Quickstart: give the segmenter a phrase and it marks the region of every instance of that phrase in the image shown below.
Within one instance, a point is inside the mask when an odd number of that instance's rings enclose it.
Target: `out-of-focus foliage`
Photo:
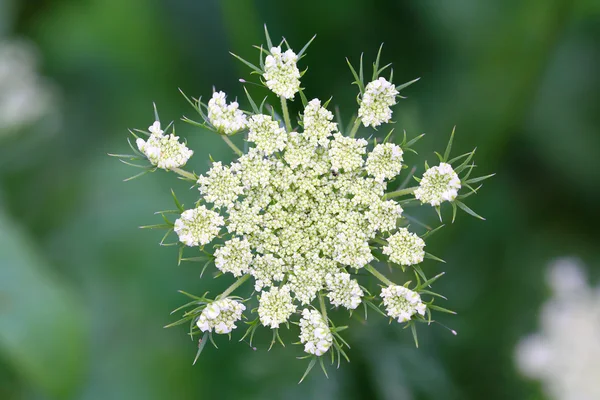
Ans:
[[[337,0],[325,1],[60,0],[29,2],[0,0],[0,35],[30,38],[40,49],[43,73],[60,87],[61,130],[27,146],[19,145],[34,133],[23,129],[19,139],[0,144],[0,153],[12,155],[10,163],[0,161],[0,399],[55,398],[110,399],[214,398],[425,399],[536,399],[542,396],[537,384],[521,379],[514,367],[513,349],[519,337],[535,329],[538,306],[547,295],[542,275],[548,259],[573,253],[587,262],[594,282],[598,281],[600,235],[596,227],[600,183],[600,74],[600,6],[593,0],[534,0],[525,2]],[[371,314],[367,326],[355,319],[350,342],[353,362],[325,377],[315,372],[301,385],[296,384],[306,365],[302,361],[290,362],[280,347],[266,354],[270,337],[257,337],[256,352],[243,342],[206,349],[196,366],[190,366],[197,346],[176,329],[161,329],[172,320],[168,313],[185,300],[176,290],[195,292],[208,286],[214,292],[230,283],[224,279],[199,281],[200,264],[176,264],[176,249],[157,246],[161,234],[135,228],[158,221],[153,213],[171,205],[170,188],[189,205],[197,194],[183,182],[175,184],[160,171],[123,184],[132,171],[105,153],[126,151],[126,128],[147,127],[153,120],[151,101],[156,101],[165,121],[193,112],[177,91],[178,86],[191,95],[210,95],[213,85],[246,105],[238,78],[249,78],[248,71],[228,54],[229,49],[246,58],[255,59],[264,21],[273,36],[284,36],[296,48],[317,33],[306,60],[316,67],[308,71],[302,81],[309,97],[332,98],[347,122],[356,110],[354,85],[343,57],[356,61],[363,50],[370,60],[384,41],[384,58],[393,63],[397,83],[421,77],[395,109],[396,126],[412,135],[427,133],[417,149],[442,148],[453,126],[457,125],[456,154],[477,145],[481,173],[498,172],[472,204],[488,221],[464,218],[432,237],[426,247],[448,264],[425,263],[431,273],[448,272],[437,287],[450,298],[446,305],[459,313],[440,320],[460,333],[455,337],[440,326],[420,330],[420,348],[415,350],[410,333]],[[178,131],[196,152],[189,165],[198,173],[206,171],[208,154],[225,161],[233,155],[217,136],[179,124]],[[436,223],[434,212],[422,216],[427,223]],[[300,111],[295,101],[290,111]]]

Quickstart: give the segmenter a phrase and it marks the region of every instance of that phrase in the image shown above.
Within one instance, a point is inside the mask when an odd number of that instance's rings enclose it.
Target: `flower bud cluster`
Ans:
[[[210,243],[218,234],[224,223],[224,218],[214,211],[208,209],[202,205],[194,209],[187,210],[182,213],[180,218],[175,221],[174,230],[181,242],[188,246],[201,246]]]
[[[406,266],[418,264],[422,262],[425,254],[424,250],[425,244],[424,240],[414,233],[412,233],[405,228],[400,228],[399,230],[387,239],[388,245],[383,247],[383,254],[388,255],[390,260],[395,263],[401,265]]]
[[[242,314],[246,307],[238,301],[227,298],[221,300],[217,300],[207,305],[195,323],[202,332],[214,330],[216,334],[227,334],[237,327],[234,324],[242,318]]]
[[[296,93],[300,90],[300,73],[296,64],[298,59],[297,55],[290,49],[282,53],[280,46],[270,48],[270,54],[266,57],[263,77],[268,88],[276,94],[287,99],[292,99]]]
[[[365,295],[355,279],[351,279],[350,274],[342,272],[335,274],[328,274],[325,278],[327,289],[329,291],[327,295],[332,305],[337,306],[342,306],[348,309],[356,309],[361,302],[361,298]]]
[[[382,182],[387,179],[391,179],[397,176],[400,172],[402,168],[403,152],[399,146],[391,143],[377,144],[367,158],[365,169],[368,174],[374,177],[378,182]]]
[[[327,138],[329,138],[334,131],[337,131],[337,123],[332,122],[333,114],[324,107],[321,106],[321,102],[317,99],[312,99],[307,105],[304,110],[303,119],[303,123],[304,131],[303,135],[306,140],[313,145],[327,146],[328,142]]]
[[[313,355],[320,356],[327,352],[333,343],[333,337],[327,324],[322,315],[317,311],[313,309],[303,309],[300,321],[300,340],[304,347],[305,352]]]
[[[226,103],[226,94],[221,91],[213,93],[212,99],[208,101],[208,118],[211,124],[220,132],[229,135],[233,134],[245,128],[247,123],[246,117],[236,101],[232,102],[229,104]]]
[[[390,107],[396,104],[396,97],[399,93],[393,84],[380,76],[378,79],[367,84],[359,107],[358,115],[361,119],[365,127],[371,126],[376,127],[382,124],[390,121],[392,115],[392,111]]]
[[[287,141],[287,134],[271,116],[259,114],[251,117],[248,123],[249,130],[248,141],[255,143],[257,149],[267,155],[271,155],[276,151],[280,151],[284,149]]]
[[[388,315],[393,318],[398,320],[399,323],[407,322],[417,313],[423,316],[425,315],[426,305],[422,303],[421,299],[419,294],[403,286],[391,285],[382,289],[381,296]]]
[[[215,259],[215,265],[222,273],[231,273],[233,276],[238,277],[248,272],[249,267],[252,262],[253,258],[250,245],[246,239],[242,239],[235,237],[225,242],[223,246],[216,249],[214,253]]]
[[[264,291],[260,294],[258,312],[260,320],[263,325],[271,328],[272,329],[278,328],[281,323],[286,323],[291,315],[296,311],[296,307],[290,294],[289,286],[285,285],[279,288],[277,287],[271,287],[269,291]]]
[[[414,193],[416,198],[423,203],[428,203],[434,206],[438,206],[445,201],[452,201],[457,197],[458,191],[461,187],[460,179],[449,163],[440,163],[440,165],[429,168],[424,174],[420,182],[419,188]]]
[[[163,135],[163,131],[160,127],[160,122],[156,121],[153,125],[148,128],[151,134],[147,140],[140,138],[135,139],[138,148],[147,158],[153,165],[159,168],[167,170],[177,168],[184,166],[193,154],[193,151],[187,148],[185,144],[179,142],[179,137],[172,134],[167,135]]]

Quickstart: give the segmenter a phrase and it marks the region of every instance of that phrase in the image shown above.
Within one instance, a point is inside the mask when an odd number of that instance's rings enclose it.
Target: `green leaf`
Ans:
[[[445,263],[445,261],[427,252],[426,251],[424,257],[428,259],[431,259],[440,262]]]
[[[441,209],[441,208],[442,207],[438,206],[433,207],[435,208],[436,212],[438,215],[440,222],[444,222],[442,220]]]
[[[266,24],[264,24],[264,30],[267,43],[267,44],[269,51],[270,51],[273,46]]]
[[[172,227],[172,225],[168,224],[153,224],[155,225],[151,225],[141,226],[138,228],[142,229],[171,229]]]
[[[364,88],[363,83],[356,71],[348,59],[347,57],[346,59],[347,63],[350,68],[352,74],[355,79],[355,81],[351,83],[358,85],[361,94],[365,93],[364,92]],[[362,67],[362,62],[361,65]]]
[[[410,81],[398,86],[396,86],[396,90],[399,91],[400,91],[405,88],[420,80],[420,77],[415,79],[411,81]]]
[[[324,365],[323,360],[320,356],[319,359],[319,360],[321,368],[325,375],[328,380],[328,375],[326,369]]]
[[[453,129],[444,154],[443,158],[443,162],[446,162],[449,158],[451,151],[454,137],[456,125]]]
[[[412,322],[410,326],[412,333],[416,348],[420,347],[419,346],[418,343],[418,339],[416,329],[416,325],[413,323]]]
[[[193,366],[196,363],[206,344],[208,336],[209,336],[209,332],[205,332],[201,339],[199,340],[198,349],[198,350],[195,357],[193,361]]]
[[[452,219],[452,223],[456,222],[455,221],[456,216],[457,212],[457,207],[455,203],[456,202],[451,202],[451,204],[453,212]]]
[[[420,286],[422,287],[426,287],[431,286],[431,285],[446,273],[443,272],[439,274],[425,282]]]
[[[317,361],[317,357],[314,357],[309,364],[302,377],[298,383],[302,383],[303,381],[312,369],[316,363]]]
[[[457,200],[453,201],[457,204],[457,206],[470,215],[476,218],[483,220],[485,220],[485,218],[479,215],[463,203]]]
[[[470,179],[464,183],[471,184],[479,182],[480,182],[496,175],[495,173],[488,175]]]
[[[255,114],[259,114],[260,113],[258,107],[252,98],[248,91],[246,87],[244,85],[244,90],[250,103],[251,107]]]
[[[428,306],[427,304],[427,308],[438,311],[451,314],[456,315],[456,312],[438,306],[433,304],[429,304]]]
[[[237,55],[231,52],[230,53],[230,54],[243,63],[249,67],[254,71],[260,74],[262,74],[262,70],[253,64],[249,62]]]
[[[382,43],[379,48],[376,59],[373,65],[373,70],[372,81],[374,81],[378,78],[377,74],[379,67],[380,60],[383,44],[384,43]]]
[[[182,204],[180,203],[175,194],[172,188],[171,190],[172,196],[174,200],[175,204],[177,208],[180,212],[184,212],[184,208]]]
[[[160,121],[159,115],[157,109],[156,105],[153,101],[153,107],[154,111],[155,121]]]
[[[302,57],[309,46],[317,36],[316,33],[305,45],[300,51],[297,55],[298,59],[299,59]]]
[[[441,225],[435,228],[430,230],[424,234],[421,238],[424,239],[430,236],[431,236],[436,233],[442,228],[446,225],[444,224]]]

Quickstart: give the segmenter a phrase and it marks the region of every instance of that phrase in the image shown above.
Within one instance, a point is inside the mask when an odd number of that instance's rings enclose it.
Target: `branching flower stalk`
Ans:
[[[392,141],[393,130],[382,139],[367,131],[390,122],[400,92],[418,80],[395,86],[390,64],[380,67],[381,47],[375,60],[371,80],[365,83],[362,55],[358,71],[348,62],[358,90],[358,110],[349,131],[343,132],[328,107],[329,101],[309,100],[299,82],[303,75],[298,66],[314,37],[296,54],[285,40],[274,46],[265,26],[266,46],[259,46],[259,66],[234,55],[277,97],[281,107],[279,115],[266,98],[257,103],[244,86],[249,110],[242,110],[237,101],[228,103],[226,93],[215,91],[208,103],[184,95],[201,118],[197,121],[183,116],[182,121],[221,135],[238,158],[229,165],[211,159],[212,167],[202,176],[184,169],[193,153],[175,134],[172,122],[163,130],[155,108],[155,120],[147,131],[132,130],[136,146],[129,142],[133,155],[115,155],[124,163],[142,168],[142,174],[162,169],[194,182],[201,195],[193,207],[186,209],[173,193],[176,210],[160,212],[164,223],[144,227],[167,230],[161,245],[174,233],[179,251],[179,261],[203,262],[202,273],[213,265],[218,276],[231,275],[237,279],[217,297],[187,295],[191,301],[173,312],[184,312],[182,318],[170,325],[189,324],[191,338],[202,333],[195,361],[209,339],[214,345],[214,335],[231,333],[244,318],[247,329],[241,340],[248,338],[251,346],[258,327],[272,330],[272,345],[277,341],[283,344],[278,329],[300,327],[299,341],[310,361],[303,379],[318,361],[325,374],[324,358],[339,365],[349,346],[340,334],[347,326],[336,327],[328,312],[332,309],[347,309],[350,314],[362,304],[366,313],[370,309],[410,328],[417,344],[416,323],[432,323],[432,312],[452,312],[437,305],[436,299],[446,299],[431,290],[433,284],[443,273],[429,279],[421,266],[425,259],[443,261],[424,250],[426,239],[438,230],[419,222],[421,232],[413,232],[409,222],[417,220],[406,213],[402,206],[410,203],[434,207],[442,221],[441,205],[448,202],[452,207],[454,220],[458,209],[482,218],[462,202],[482,186],[472,187],[492,175],[472,178],[474,151],[450,158],[454,131],[443,154],[436,153],[440,163],[432,168],[425,162],[425,171],[415,187],[407,187],[416,167],[396,183],[396,179],[407,166],[404,159],[423,134],[407,141],[406,132],[398,144]],[[415,276],[403,283],[396,283],[397,275],[387,277],[379,269],[383,263]],[[303,109],[297,120],[292,121],[288,105],[299,98]],[[244,134],[248,150],[243,153],[232,138]],[[253,280],[254,291],[248,299],[235,293],[251,289],[248,280]],[[371,134],[372,142],[355,137]],[[187,251],[195,252],[193,256],[183,257]],[[388,68],[389,77],[381,76]]]

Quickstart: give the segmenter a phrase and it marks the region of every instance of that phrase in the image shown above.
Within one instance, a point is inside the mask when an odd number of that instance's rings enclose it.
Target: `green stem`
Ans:
[[[349,137],[354,138],[361,123],[362,122],[360,118],[358,116],[355,120],[353,125],[349,134]]]
[[[281,101],[282,111],[285,123],[286,128],[288,132],[291,132],[292,130],[291,122],[287,105],[287,102],[285,97],[282,96],[280,97]]]
[[[388,199],[396,197],[398,197],[414,193],[414,191],[419,188],[417,187],[409,187],[411,188],[407,188],[392,192],[385,194],[384,199]]]
[[[318,296],[319,298],[319,302],[321,310],[322,315],[326,323],[328,322],[326,306],[325,304],[324,297],[320,292]]]
[[[183,177],[189,180],[196,182],[197,180],[197,178],[195,174],[189,172],[179,168],[171,168],[170,171],[174,172]]]
[[[218,296],[218,300],[226,297],[229,295],[240,286],[247,280],[248,280],[250,276],[251,275],[247,274],[238,279],[238,280],[228,287],[222,294]]]
[[[226,143],[238,156],[242,156],[243,154],[243,153],[227,136],[223,135],[221,135],[222,138]]]
[[[382,282],[387,285],[394,285],[394,283],[387,278],[373,267],[373,266],[369,264],[364,267],[364,268],[374,276]]]

